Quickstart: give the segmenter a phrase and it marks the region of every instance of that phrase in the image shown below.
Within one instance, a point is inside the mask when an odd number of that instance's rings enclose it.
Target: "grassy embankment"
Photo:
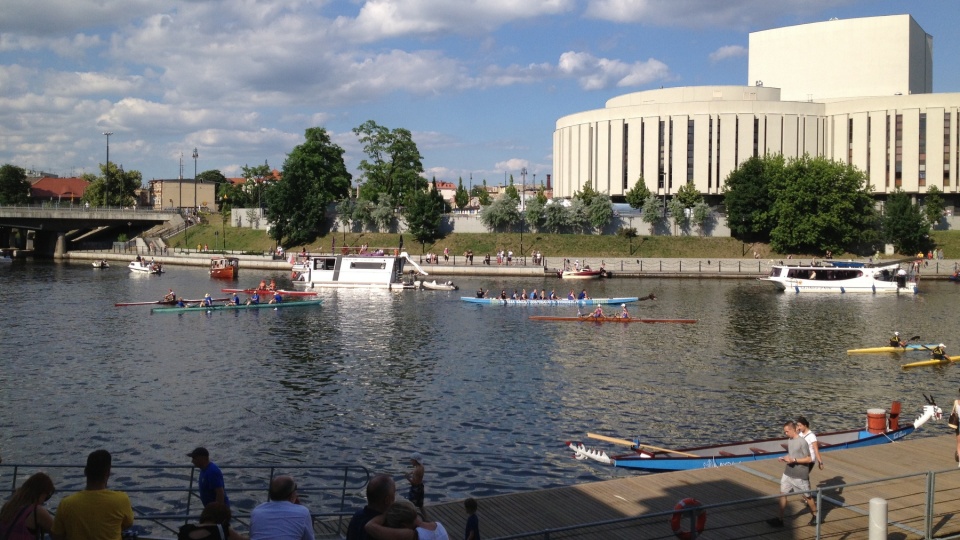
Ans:
[[[753,258],[754,250],[763,258],[783,258],[786,254],[773,253],[768,245],[744,243],[732,238],[710,238],[667,236],[640,236],[631,240],[613,235],[591,235],[523,233],[523,254],[529,256],[535,249],[548,257],[565,255],[581,257],[720,258]],[[205,244],[213,251],[220,251],[224,243],[221,235],[226,237],[226,249],[233,252],[268,252],[275,249],[275,243],[262,231],[221,225],[219,214],[208,214],[201,225],[191,228],[188,235],[190,248]],[[483,233],[478,234],[452,234],[434,243],[422,247],[408,234],[404,236],[404,246],[411,254],[432,253],[442,254],[444,247],[449,247],[451,254],[458,256],[472,249],[476,258],[488,253],[492,255],[499,249],[520,251],[520,233]],[[330,251],[331,238],[335,237],[337,247],[366,244],[372,247],[397,247],[400,235],[381,233],[331,233],[306,246],[307,250],[313,252]],[[935,231],[932,237],[943,250],[946,258],[960,258],[960,231]],[[170,239],[169,245],[179,247],[184,243],[182,234]],[[835,258],[859,258],[853,254],[835,254]],[[289,251],[299,251],[303,246],[283,246]],[[793,254],[802,257],[822,254]]]

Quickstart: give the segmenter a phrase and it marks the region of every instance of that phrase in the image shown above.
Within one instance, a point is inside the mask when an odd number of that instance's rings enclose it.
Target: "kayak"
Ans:
[[[906,369],[920,367],[938,366],[947,365],[960,360],[960,355],[956,355],[951,357],[945,355],[943,359],[933,359],[922,361],[914,362],[902,365],[902,369]]]
[[[115,303],[115,307],[141,306],[142,305],[167,305],[171,306],[176,304],[177,300],[160,300],[158,301],[128,302],[122,303]],[[217,298],[212,300],[215,302],[226,302],[230,300],[230,298]],[[183,300],[187,303],[198,303],[203,301],[203,299]]]
[[[561,299],[555,300],[520,300],[492,298],[461,297],[461,301],[472,303],[489,305],[530,306],[567,306],[590,305],[608,305],[630,303],[639,301],[639,297],[603,298],[597,298],[578,300]]]
[[[151,313],[174,313],[197,312],[222,311],[253,309],[263,309],[284,308],[303,307],[318,306],[322,304],[324,300],[305,300],[303,301],[295,301],[270,304],[265,302],[258,304],[252,304],[248,305],[244,304],[236,305],[229,304],[225,305],[182,307],[174,307],[152,308]]]
[[[318,296],[319,292],[303,291],[277,290],[263,289],[242,289],[224,288],[220,291],[230,293],[238,293],[251,295],[255,292],[262,296],[272,295],[275,293],[279,293],[284,296]]]
[[[697,319],[657,319],[632,317],[628,318],[612,317],[594,317],[587,315],[579,317],[565,317],[543,316],[529,316],[530,320],[552,321],[565,322],[586,322],[601,323],[605,322],[622,323],[668,323],[691,324],[697,323]]]
[[[854,349],[847,350],[847,354],[869,354],[890,353],[894,353],[910,351],[927,350],[931,349],[937,346],[937,344],[909,344],[904,347],[896,347],[890,346]]]

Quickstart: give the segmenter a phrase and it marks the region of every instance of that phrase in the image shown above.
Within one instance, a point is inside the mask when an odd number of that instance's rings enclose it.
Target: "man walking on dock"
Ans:
[[[780,528],[784,526],[783,518],[787,503],[787,495],[792,492],[799,492],[809,508],[813,517],[809,525],[817,525],[817,511],[815,499],[806,492],[810,490],[809,471],[812,460],[807,442],[798,435],[796,424],[792,421],[788,421],[783,425],[784,432],[788,439],[787,455],[779,457],[778,460],[786,464],[781,480],[780,491],[782,495],[779,500],[779,510],[778,517],[768,520],[768,524],[776,528]]]

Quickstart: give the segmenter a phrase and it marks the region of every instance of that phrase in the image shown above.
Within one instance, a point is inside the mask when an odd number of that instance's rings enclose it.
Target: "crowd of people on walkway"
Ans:
[[[56,491],[52,478],[44,472],[37,472],[22,483],[0,509],[0,538],[7,540],[29,540],[49,534],[55,540],[120,540],[134,524],[134,514],[128,494],[107,488],[112,466],[112,454],[102,449],[89,453],[84,470],[85,488],[62,499],[53,515],[45,506]],[[249,535],[242,534],[230,526],[231,516],[230,501],[221,469],[211,460],[209,450],[198,447],[186,455],[198,470],[197,489],[203,508],[197,523],[184,524],[178,531],[178,540],[311,540],[315,538],[313,519],[309,509],[301,503],[296,480],[290,475],[274,476],[270,482],[267,501],[256,506],[250,513]],[[424,508],[424,457],[417,452],[410,456],[410,469],[404,476],[409,484],[407,499],[396,499],[396,483],[389,474],[376,474],[366,485],[367,504],[352,516],[345,536],[349,540],[449,540],[448,533],[441,523],[427,520]],[[466,540],[480,540],[476,501],[471,498],[463,503],[468,516],[464,536]]]

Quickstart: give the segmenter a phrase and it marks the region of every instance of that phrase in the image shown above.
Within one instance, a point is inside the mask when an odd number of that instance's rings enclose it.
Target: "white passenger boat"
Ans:
[[[428,275],[425,271],[414,262],[405,251],[391,250],[388,254],[382,250],[376,250],[370,253],[354,253],[348,254],[311,256],[304,261],[293,265],[291,278],[294,283],[309,288],[356,288],[411,289],[417,287],[414,275]],[[410,265],[409,278],[404,280],[405,265]]]
[[[151,263],[144,261],[131,261],[128,266],[129,270],[135,273],[152,274],[160,274],[164,272],[161,264],[157,263]]]
[[[778,289],[796,293],[807,292],[864,293],[893,293],[916,294],[919,290],[920,268],[911,261],[876,263],[829,261],[813,266],[777,264],[773,266],[769,275],[760,279],[771,283]]]

